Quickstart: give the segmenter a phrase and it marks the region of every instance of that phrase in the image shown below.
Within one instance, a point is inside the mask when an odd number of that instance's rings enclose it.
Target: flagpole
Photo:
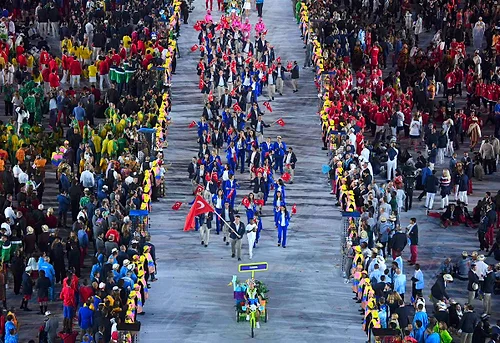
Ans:
[[[235,231],[234,230],[227,221],[226,222],[218,212],[217,214],[217,211],[212,212],[215,213],[224,223],[225,224],[229,227],[229,229],[237,235],[239,236],[237,232]]]

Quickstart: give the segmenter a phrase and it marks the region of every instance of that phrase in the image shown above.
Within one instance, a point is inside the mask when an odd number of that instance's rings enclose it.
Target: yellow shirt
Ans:
[[[82,57],[85,61],[86,60],[90,59],[92,53],[90,49],[88,47],[84,47],[82,50]]]
[[[76,48],[75,51],[75,56],[80,59],[81,58],[83,58],[82,54],[83,52],[83,46],[80,46]]]
[[[96,77],[97,73],[97,67],[93,64],[88,67],[89,78],[90,77]]]
[[[66,48],[70,54],[71,52],[72,54],[73,46],[72,41],[70,39],[66,38],[61,42],[61,47],[62,49]]]
[[[131,40],[132,40],[130,36],[126,35],[127,36],[124,36],[122,40],[123,40],[123,44],[124,48],[129,49],[131,45]]]
[[[33,81],[36,83],[41,83],[43,82],[43,78],[41,72],[38,76],[34,76],[34,77]]]
[[[34,57],[31,55],[30,54],[26,60],[27,62],[27,67],[32,68],[34,64]]]

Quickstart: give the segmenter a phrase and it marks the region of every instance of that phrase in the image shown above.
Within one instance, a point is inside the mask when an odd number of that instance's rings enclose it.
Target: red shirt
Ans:
[[[41,65],[43,65],[48,64],[48,63],[50,59],[50,58],[49,54],[45,51],[44,51],[40,54],[40,58],[39,60]]]
[[[60,81],[58,75],[56,73],[52,73],[49,75],[49,79],[50,87],[54,88],[58,88],[60,85]]]
[[[52,58],[49,62],[49,67],[50,71],[56,71],[58,70],[58,66],[56,61],[53,59]]]
[[[107,241],[111,234],[114,235],[114,243],[115,241],[118,245],[120,240],[120,235],[118,231],[115,229],[109,229],[106,234],[105,237]]]
[[[374,119],[377,126],[384,126],[384,125],[386,121],[386,117],[384,113],[385,112],[380,112],[380,111],[375,114]]]
[[[105,75],[109,73],[109,69],[107,61],[101,61],[99,64],[99,74],[101,75]]]
[[[79,61],[77,60],[73,60],[70,66],[70,71],[71,75],[80,75],[82,71],[81,65]]]
[[[62,66],[63,70],[69,70],[73,61],[73,57],[69,56],[63,55],[62,62]]]
[[[75,294],[74,290],[70,287],[66,286],[64,286],[60,294],[60,299],[63,300],[63,305],[66,306],[71,307],[75,307]]]
[[[451,72],[446,75],[446,81],[448,89],[455,87],[455,74],[452,72]]]
[[[120,55],[115,53],[115,55],[114,53],[111,59],[113,63],[117,66],[119,66],[121,61],[121,59]]]
[[[380,50],[377,46],[374,46],[371,50],[370,54],[371,56],[371,65],[374,66],[378,65],[378,57]]]
[[[94,292],[92,287],[90,286],[82,286],[79,291],[80,297],[80,301],[81,303],[85,303],[88,299],[89,297],[94,295]]]
[[[19,67],[26,67],[27,65],[27,61],[25,56],[21,54],[17,56],[17,60]]]
[[[44,82],[49,82],[50,74],[50,69],[48,68],[46,68],[42,70],[42,77]]]

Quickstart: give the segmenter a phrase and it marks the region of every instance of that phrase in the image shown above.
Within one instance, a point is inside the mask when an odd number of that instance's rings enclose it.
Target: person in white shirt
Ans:
[[[21,170],[21,171],[18,176],[18,180],[20,185],[24,185],[29,181],[29,177],[28,174]]]
[[[10,223],[10,224],[14,224],[16,217],[16,215],[14,211],[11,206],[7,206],[4,211],[4,215],[6,219],[9,219]]]
[[[11,230],[9,223],[8,223],[6,219],[6,222],[2,223],[0,227],[2,227],[0,228],[6,231],[4,233],[5,235],[10,237],[12,233]]]
[[[484,255],[480,255],[477,257],[477,261],[475,262],[476,266],[475,272],[478,277],[480,281],[484,281],[484,276],[486,276],[488,269],[488,264],[484,263],[485,257]]]
[[[82,184],[84,188],[89,188],[87,189],[92,190],[95,185],[95,179],[93,174],[90,170],[90,167],[86,167],[86,168],[82,173],[80,177],[80,181]]]
[[[256,237],[257,228],[257,224],[255,222],[255,218],[251,218],[249,223],[246,227],[247,238],[249,246],[249,259],[253,259],[253,249]]]

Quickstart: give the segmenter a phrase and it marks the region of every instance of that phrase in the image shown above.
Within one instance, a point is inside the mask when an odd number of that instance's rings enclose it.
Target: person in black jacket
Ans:
[[[234,258],[237,254],[238,261],[241,261],[241,253],[242,239],[245,233],[245,226],[240,220],[240,216],[236,215],[233,223],[231,223],[230,234],[231,242],[232,258]]]
[[[468,292],[468,304],[471,304],[475,297],[478,289],[479,282],[479,278],[476,273],[476,268],[477,268],[475,264],[472,264],[470,269],[468,273],[468,284],[467,288]]]
[[[40,308],[40,314],[44,314],[47,310],[47,305],[49,294],[49,288],[51,287],[51,283],[49,279],[45,276],[45,272],[46,271],[42,270],[39,273],[39,277],[37,280],[36,285],[38,301]]]
[[[472,342],[472,337],[475,329],[477,325],[480,321],[479,316],[474,311],[474,307],[470,304],[466,304],[464,310],[463,316],[460,323],[459,327],[459,331],[462,333],[461,342],[465,342],[469,343]]]
[[[398,257],[396,256],[401,256],[402,251],[403,251],[407,244],[407,238],[406,234],[402,232],[402,228],[398,227],[397,231],[393,236],[390,242],[392,251],[393,258]]]
[[[486,276],[484,278],[483,287],[483,291],[484,295],[483,300],[484,311],[483,313],[488,315],[491,314],[491,297],[494,290],[495,285],[496,281],[494,272],[493,265],[488,265],[488,268]]]
[[[434,199],[438,188],[439,182],[438,178],[435,176],[436,172],[435,170],[432,170],[432,174],[428,176],[427,176],[424,187],[426,194],[426,202],[425,206],[427,209],[427,211],[433,210],[432,209],[434,203]]]
[[[291,71],[292,86],[293,90],[294,93],[298,92],[298,88],[299,72],[299,67],[297,61],[294,61],[293,67]]]
[[[445,274],[443,275],[439,275],[436,280],[434,284],[431,288],[431,290],[432,300],[435,305],[438,301],[445,301],[449,299],[449,296],[446,291],[447,283],[449,282],[453,282],[453,277],[449,274]]]
[[[24,311],[30,311],[32,310],[28,308],[28,303],[32,296],[33,290],[33,281],[31,277],[31,273],[32,269],[30,266],[27,266],[23,275],[22,279],[23,297],[21,304],[20,309],[24,309]]]
[[[296,155],[293,151],[293,147],[288,147],[288,151],[286,153],[284,158],[285,166],[285,172],[289,173],[291,177],[289,184],[293,184],[294,175],[295,167],[297,160]]]
[[[411,256],[410,260],[406,261],[411,265],[413,265],[416,263],[418,256],[418,230],[417,219],[415,218],[411,218],[410,223],[407,228],[407,233],[408,237],[410,240],[410,248]]]

